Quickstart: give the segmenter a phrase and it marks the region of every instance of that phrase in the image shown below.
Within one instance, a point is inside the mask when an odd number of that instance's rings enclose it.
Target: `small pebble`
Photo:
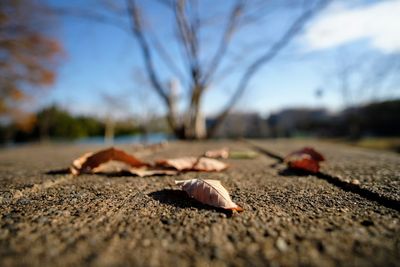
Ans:
[[[147,247],[151,245],[151,241],[149,239],[145,239],[142,241],[142,245],[145,247]]]
[[[350,182],[354,185],[359,185],[360,183],[361,182],[357,179],[354,179]]]
[[[17,204],[26,205],[30,204],[31,201],[30,200],[25,198],[20,198],[22,199],[18,199]]]
[[[276,242],[276,246],[279,251],[283,252],[287,251],[288,247],[284,239],[280,237],[279,237]]]

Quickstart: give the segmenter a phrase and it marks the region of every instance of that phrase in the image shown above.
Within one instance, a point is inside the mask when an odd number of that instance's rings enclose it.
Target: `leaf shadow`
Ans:
[[[288,176],[286,177],[295,176],[304,176],[315,175],[317,174],[309,171],[298,169],[286,168],[284,169],[279,171],[278,174],[282,176]]]
[[[109,177],[120,177],[133,176],[137,176],[127,171],[114,171],[116,172],[102,173],[96,173],[96,175],[99,175]],[[71,172],[69,168],[65,168],[67,169],[60,169],[50,170],[45,172],[46,175],[58,175],[67,174],[71,174]],[[90,174],[93,175],[95,174]]]
[[[185,209],[190,208],[195,208],[201,210],[215,211],[217,212],[224,213],[227,217],[231,217],[233,213],[232,211],[203,204],[198,201],[194,199],[189,197],[187,193],[181,190],[166,189],[161,190],[149,193],[148,195],[161,203],[165,204],[179,208]]]
[[[63,169],[58,169],[50,170],[45,172],[46,175],[54,175],[69,174],[71,173],[69,168],[65,168]]]
[[[122,171],[104,172],[100,172],[93,174],[87,174],[89,175],[97,175],[104,176],[109,178],[124,177],[133,177],[144,178],[140,176],[124,170],[120,170]],[[58,169],[46,171],[44,174],[49,175],[54,175],[71,174],[71,172],[69,168],[65,169]],[[157,177],[166,176],[170,176],[173,174],[155,173],[146,177]],[[174,175],[179,175],[180,173],[178,172]]]

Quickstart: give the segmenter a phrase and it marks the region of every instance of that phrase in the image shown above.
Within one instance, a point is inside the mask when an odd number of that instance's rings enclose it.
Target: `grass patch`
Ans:
[[[342,143],[358,147],[366,148],[370,149],[383,150],[393,151],[399,153],[400,153],[400,137],[365,137],[367,138],[362,138],[358,140],[338,139],[329,139],[327,140],[333,142],[338,143]]]

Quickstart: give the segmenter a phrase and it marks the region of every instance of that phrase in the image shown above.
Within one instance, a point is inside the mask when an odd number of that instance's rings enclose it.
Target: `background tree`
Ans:
[[[344,109],[367,104],[373,102],[378,102],[386,100],[391,94],[395,95],[395,91],[397,91],[400,77],[399,73],[400,67],[400,55],[396,54],[394,55],[390,54],[372,53],[370,51],[339,48],[336,52],[334,56],[326,65],[326,69],[318,70],[322,77],[320,93],[324,93],[331,90],[337,93],[342,99],[342,106]]]
[[[400,63],[400,55],[373,53],[367,50],[343,48],[338,48],[331,61],[327,61],[326,69],[323,69],[321,75],[322,79],[320,93],[326,93],[329,91],[336,93],[340,96],[342,101],[341,106],[345,115],[348,128],[348,135],[353,139],[361,138],[363,133],[366,128],[363,126],[367,117],[365,115],[369,109],[359,107],[377,104],[380,109],[380,116],[384,115],[391,119],[391,114],[383,112],[391,109],[384,106],[388,104],[388,96],[395,96],[398,91]],[[368,116],[372,121],[375,116]],[[317,72],[321,73],[321,67]],[[383,105],[379,104],[382,101]]]
[[[54,70],[55,58],[61,51],[59,43],[48,35],[49,24],[43,19],[43,15],[40,11],[44,3],[38,1],[18,0],[1,0],[0,5],[0,117],[10,117],[17,121],[22,122],[22,126],[29,127],[32,118],[27,119],[26,115],[19,107],[19,103],[30,100],[36,88],[50,85],[54,82],[55,76]]]
[[[127,0],[127,8],[130,19],[132,31],[141,49],[147,73],[153,89],[157,92],[169,110],[167,116],[169,124],[177,137],[195,139],[213,136],[221,123],[226,117],[248,86],[251,80],[263,66],[273,59],[281,49],[285,47],[294,36],[301,30],[303,26],[312,16],[329,2],[324,0],[303,2],[300,13],[283,33],[269,46],[265,45],[263,50],[257,56],[251,55],[251,50],[247,52],[251,62],[241,62],[228,57],[233,41],[239,41],[247,36],[239,36],[246,33],[251,25],[259,23],[278,3],[273,1],[237,1],[215,19],[222,21],[222,25],[212,25],[212,29],[216,27],[222,30],[217,38],[203,38],[207,29],[207,21],[211,19],[201,9],[200,2],[195,0],[189,1],[182,0],[166,1],[161,1],[172,15],[173,24],[176,34],[176,40],[182,51],[182,57],[184,69],[182,73],[171,58],[176,58],[168,55],[167,51],[156,38],[154,33],[146,25],[146,15],[143,10],[135,0]],[[224,107],[216,117],[208,132],[205,132],[205,124],[201,109],[201,101],[205,91],[211,86],[219,72],[220,67],[225,59],[231,60],[236,65],[243,65],[240,77],[235,84],[233,94],[229,97]],[[153,56],[157,52],[176,76],[181,78],[181,83],[186,89],[189,100],[184,119],[179,123],[175,112],[176,108],[171,100],[170,93],[161,81],[155,65]],[[210,53],[209,49],[204,48],[207,42],[207,47],[214,47],[215,51]]]
[[[139,1],[133,0],[115,1],[99,0],[104,9],[92,6],[86,10],[68,10],[58,9],[58,13],[83,17],[97,21],[115,25],[126,31],[130,31],[135,38],[142,56],[145,71],[152,90],[158,94],[167,111],[167,121],[177,138],[196,139],[213,136],[221,123],[231,111],[260,69],[272,60],[296,35],[311,18],[328,4],[331,0],[316,0],[304,1],[282,0],[267,1],[255,0],[249,1],[243,0],[221,1],[175,0]],[[202,112],[202,103],[206,90],[226,87],[231,88],[220,111],[206,131],[204,114]],[[178,80],[182,91],[178,100],[167,81]],[[288,19],[282,20],[281,15]],[[156,9],[158,14],[153,13]],[[126,24],[128,18],[129,25]]]

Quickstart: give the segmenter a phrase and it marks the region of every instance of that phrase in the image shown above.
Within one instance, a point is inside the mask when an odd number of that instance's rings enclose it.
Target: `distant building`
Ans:
[[[216,137],[234,138],[243,137],[255,138],[262,137],[267,137],[269,134],[268,126],[264,119],[257,113],[230,113],[219,128],[216,134]],[[207,128],[214,122],[214,119],[207,119]]]
[[[400,109],[400,100],[391,100],[387,101],[366,104],[362,106],[351,107],[334,114],[329,113],[325,108],[288,108],[272,114],[267,119],[263,119],[258,113],[231,113],[222,124],[217,133],[216,137],[247,137],[251,138],[272,137],[290,137],[307,136],[330,137],[344,137],[356,139],[369,136],[400,136],[400,123],[399,119]],[[212,125],[214,119],[207,119],[207,126]]]
[[[276,113],[271,114],[267,120],[267,124],[270,131],[271,137],[288,137],[302,135],[310,135],[310,131],[314,134],[323,134],[319,132],[323,130],[323,125],[329,121],[330,116],[327,110],[322,108],[315,109],[305,108],[288,108],[290,109],[285,109]],[[315,131],[317,129],[319,133]]]

